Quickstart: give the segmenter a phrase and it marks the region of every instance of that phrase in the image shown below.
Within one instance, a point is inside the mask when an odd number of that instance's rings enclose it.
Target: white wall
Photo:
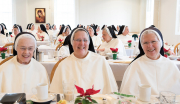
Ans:
[[[160,29],[163,35],[165,41],[166,40],[169,44],[173,44],[175,45],[180,42],[180,35],[175,35],[175,31],[176,15],[176,4],[177,0],[161,0],[160,15]]]
[[[140,0],[79,0],[79,23],[83,24],[84,25],[89,25],[93,23],[97,24],[101,26],[105,24],[107,25],[111,25],[114,24],[115,26],[120,25],[125,25],[129,26],[130,32],[139,32],[140,21],[139,17],[140,13]]]

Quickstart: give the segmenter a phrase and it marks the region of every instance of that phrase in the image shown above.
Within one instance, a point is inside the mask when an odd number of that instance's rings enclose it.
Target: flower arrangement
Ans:
[[[9,35],[12,37],[13,37],[13,35]]]
[[[168,58],[166,57],[170,56],[170,53],[167,52],[171,49],[168,49],[168,50],[164,48],[163,51],[164,49],[164,57]]]
[[[75,86],[76,88],[78,93],[80,93],[79,97],[78,95],[77,98],[75,100],[75,104],[89,104],[98,103],[93,99],[92,98],[90,95],[92,95],[96,94],[100,92],[100,90],[94,90],[94,85],[92,86],[92,90],[91,88],[86,90],[86,92],[84,92],[84,89],[76,85]]]
[[[0,47],[0,52],[4,52],[3,53],[7,51],[7,48],[4,47]]]
[[[132,41],[132,40],[128,40],[128,46],[130,49]]]
[[[59,41],[58,39],[59,43],[63,42],[63,39],[59,39]]]
[[[42,40],[43,42],[44,40],[44,36],[40,36]]]
[[[118,54],[118,48],[110,48],[110,49],[112,52],[112,53],[116,54],[114,53]]]

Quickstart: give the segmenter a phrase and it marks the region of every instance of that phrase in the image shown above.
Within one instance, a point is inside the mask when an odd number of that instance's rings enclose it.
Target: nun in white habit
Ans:
[[[70,35],[68,35],[65,39],[62,47],[60,47],[59,52],[59,56],[63,57],[67,57],[70,56],[69,46],[70,42]]]
[[[102,28],[103,31],[102,32],[103,35],[102,36],[105,42],[101,43],[103,44],[96,50],[101,52],[99,53],[102,55],[106,55],[106,53],[111,53],[113,52],[109,49],[111,48],[118,48],[118,56],[126,56],[126,53],[125,48],[122,42],[120,42],[122,41],[118,39],[115,34],[114,31],[111,26],[106,27],[105,24]]]
[[[93,44],[96,50],[102,43],[101,38],[97,36],[96,30],[96,26],[92,26],[90,25],[88,29],[88,31],[92,39],[93,43]]]
[[[51,26],[50,23],[47,23],[46,25],[46,29],[49,35],[53,35],[53,30],[51,30]]]
[[[5,36],[7,33],[8,35],[9,38],[9,31],[7,29],[5,24],[3,23],[1,23],[3,27]]]
[[[151,94],[154,95],[159,95],[159,92],[164,91],[169,91],[174,92],[174,93],[179,95],[180,93],[180,89],[179,91],[180,85],[180,72],[178,68],[173,62],[168,59],[164,57],[163,42],[163,38],[161,33],[158,29],[153,27],[151,27],[144,29],[141,33],[139,43],[139,47],[140,53],[128,67],[126,71],[123,78],[121,87],[120,92],[125,94],[129,94],[138,95],[138,86],[141,84],[146,84],[151,86]]]
[[[59,41],[57,40],[62,39],[64,41],[66,37],[70,34],[70,27],[68,26],[62,26],[60,31],[56,40],[56,45],[60,44],[59,43]]]
[[[128,36],[129,30],[128,26],[122,25],[120,28],[119,32],[118,33],[118,37],[117,35],[118,39],[120,39],[121,40],[124,45],[124,46],[128,46],[128,41],[130,40],[134,40],[129,34]]]
[[[37,45],[36,44],[36,40],[34,36],[30,33],[26,32],[22,32],[16,36],[14,44],[14,51],[17,51],[17,56],[16,53],[13,53],[14,57],[5,63],[0,66],[0,92],[3,93],[20,93],[24,92],[27,93],[32,94],[32,88],[36,87],[38,83],[44,83],[49,85],[49,80],[47,72],[45,68],[42,64],[38,62],[33,58],[32,57]]]
[[[29,32],[33,34],[35,36],[36,36],[37,30],[35,30],[35,26],[32,22],[30,25],[30,31]]]
[[[71,55],[62,61],[61,62],[58,66],[55,72],[50,88],[50,92],[61,93],[63,93],[63,89],[62,82],[70,82],[74,81],[76,82],[75,84],[85,89],[91,88],[93,84],[94,85],[94,89],[101,89],[100,93],[107,94],[111,93],[112,92],[116,92],[118,88],[112,71],[108,63],[105,59],[105,58],[95,53],[94,54],[94,49],[92,41],[87,30],[83,28],[76,28],[72,31],[70,40],[71,44],[70,47],[69,45]],[[92,51],[88,51],[88,49],[90,50]]]
[[[41,40],[41,36],[43,36],[45,41],[49,41],[49,35],[47,31],[46,30],[45,26],[42,24],[41,23],[39,28],[38,26],[38,32],[36,36],[36,37],[37,40]]]

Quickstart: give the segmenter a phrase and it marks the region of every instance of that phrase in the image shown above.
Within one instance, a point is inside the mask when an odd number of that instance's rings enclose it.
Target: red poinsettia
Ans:
[[[61,43],[63,40],[64,39],[61,39],[57,40]]]
[[[9,36],[14,37],[12,35]]]
[[[167,54],[163,54],[165,55],[163,56],[167,58],[169,56]]]
[[[95,103],[97,103],[95,100],[91,99],[91,96],[90,95],[93,95],[96,94],[100,92],[100,90],[94,90],[94,85],[92,86],[92,88],[86,90],[86,92],[85,93],[83,88],[79,87],[79,86],[75,85],[76,88],[78,93],[80,93],[80,96],[77,97],[75,101],[76,103],[78,103],[78,104],[82,104],[82,101],[85,101],[86,100],[86,102],[90,102],[88,100],[89,100]],[[83,98],[85,98],[84,100]],[[86,103],[89,104],[89,103]],[[82,97],[84,97],[82,98]],[[87,100],[87,99],[89,99]]]
[[[167,52],[171,49],[166,50],[168,49],[163,48],[164,52],[164,57],[168,58],[166,57],[170,56],[170,53]]]
[[[128,40],[128,43],[131,43],[132,41],[133,40]]]
[[[4,47],[0,47],[0,51],[4,53],[5,52],[7,51],[7,48]]]
[[[117,53],[118,52],[118,48],[110,48],[112,52],[113,53]]]

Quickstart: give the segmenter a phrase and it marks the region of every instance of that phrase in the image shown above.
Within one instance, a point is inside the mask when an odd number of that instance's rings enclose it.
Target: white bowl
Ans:
[[[178,57],[179,56],[168,56],[170,60],[176,60]]]

